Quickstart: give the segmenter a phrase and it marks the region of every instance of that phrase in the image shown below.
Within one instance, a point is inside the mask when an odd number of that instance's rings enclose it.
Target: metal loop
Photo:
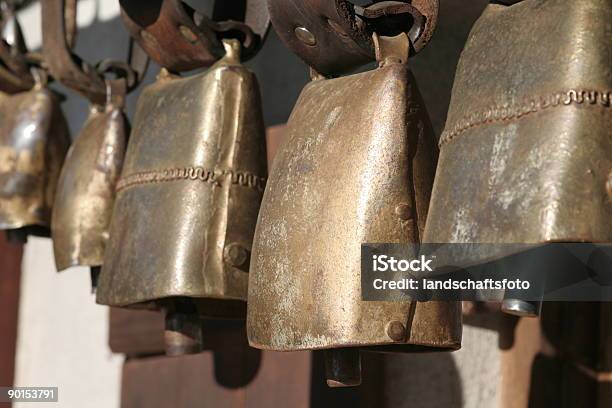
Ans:
[[[411,44],[417,43],[424,31],[426,22],[426,17],[415,7],[411,4],[397,1],[383,1],[364,8],[360,7],[355,8],[357,16],[363,19],[371,32],[386,36],[395,36],[403,32],[407,33],[410,40]],[[410,30],[403,26],[406,22],[404,16],[410,16]]]
[[[216,1],[212,19],[196,11],[182,0],[120,0],[123,19],[131,35],[154,61],[173,72],[181,72],[210,66],[220,59],[224,54],[222,39],[237,39],[242,43],[244,60],[254,56],[261,47],[269,27],[269,15],[264,0],[245,0],[236,8],[237,2]]]
[[[30,71],[35,83],[35,86],[44,87],[48,84],[49,78],[48,72],[43,69],[37,67],[31,66]]]
[[[98,74],[106,80],[108,75],[114,75],[116,79],[125,79],[127,89],[130,90],[137,85],[138,75],[130,64],[127,62],[109,59],[104,59],[97,64],[95,68]]]

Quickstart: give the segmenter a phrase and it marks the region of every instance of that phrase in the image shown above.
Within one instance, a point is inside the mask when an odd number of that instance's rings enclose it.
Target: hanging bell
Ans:
[[[109,96],[105,107],[92,104],[88,119],[69,151],[61,173],[53,213],[52,235],[56,266],[59,271],[78,265],[91,267],[94,278],[102,264],[114,198],[116,184],[121,170],[127,141],[128,125],[123,110],[126,89],[124,80],[107,80]]]
[[[14,94],[0,93],[0,174],[0,230],[6,230],[9,239],[25,242],[28,235],[49,236],[51,212],[58,177],[70,140],[65,119],[60,109],[58,96],[46,88],[46,76],[43,71],[33,68],[36,84],[31,90]]]
[[[497,4],[489,5],[472,30],[458,66],[446,127],[440,141],[440,156],[425,239],[431,242],[489,243],[612,242],[612,119],[610,99],[612,94],[612,45],[609,28],[612,12],[609,0],[566,1],[562,0],[536,1],[526,0],[510,6]],[[507,297],[503,307],[514,314],[533,315],[538,313],[539,305]]]
[[[371,71],[333,79],[316,79],[304,88],[291,115],[266,188],[255,235],[249,285],[249,302],[247,325],[249,342],[253,347],[281,351],[325,349],[328,386],[351,386],[360,384],[359,351],[420,351],[455,350],[461,346],[461,318],[459,302],[361,301],[361,243],[418,243],[425,225],[437,154],[431,126],[416,84],[407,64],[411,41],[406,33],[393,37],[373,35],[379,67]]]
[[[168,354],[178,354],[197,351],[202,345],[198,327],[200,317],[230,318],[245,317],[248,275],[253,233],[267,176],[265,138],[258,85],[255,76],[240,63],[241,44],[235,40],[224,40],[226,55],[208,70],[197,75],[181,78],[163,70],[155,83],[144,89],[139,99],[124,165],[117,189],[108,242],[97,293],[98,303],[114,306],[137,307],[150,304],[166,310]]]

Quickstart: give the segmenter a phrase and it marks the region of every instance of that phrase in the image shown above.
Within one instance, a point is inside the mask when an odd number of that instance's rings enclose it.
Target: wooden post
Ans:
[[[19,292],[21,265],[23,246],[6,242],[5,234],[0,231],[0,386],[12,386],[14,378],[15,355],[16,347]],[[0,403],[0,408],[5,408],[10,407],[10,403]]]

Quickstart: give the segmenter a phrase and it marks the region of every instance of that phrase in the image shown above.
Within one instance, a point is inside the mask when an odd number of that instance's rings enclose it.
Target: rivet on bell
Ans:
[[[316,38],[313,33],[306,28],[301,26],[297,27],[296,27],[294,31],[297,38],[306,45],[313,46],[317,44]]]
[[[412,217],[412,206],[406,203],[403,203],[398,205],[395,209],[395,212],[398,217],[402,220],[410,220]]]
[[[198,41],[198,37],[197,36],[189,27],[183,25],[179,25],[179,30],[182,36],[188,41],[192,43],[194,43]]]
[[[233,266],[236,267],[242,266],[247,260],[248,256],[248,252],[242,245],[235,243],[226,246],[224,252],[224,256],[225,260]]]
[[[404,341],[406,337],[406,329],[403,323],[399,321],[395,320],[388,323],[386,330],[388,337],[394,341]]]

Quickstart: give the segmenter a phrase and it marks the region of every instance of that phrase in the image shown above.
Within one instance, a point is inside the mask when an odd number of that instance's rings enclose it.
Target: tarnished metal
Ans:
[[[111,220],[110,237],[98,286],[97,299],[99,303],[116,306],[138,306],[143,303],[156,302],[159,307],[171,310],[173,301],[178,298],[194,302],[199,316],[228,317],[244,316],[251,245],[260,203],[267,176],[265,138],[258,85],[255,76],[240,64],[240,45],[237,41],[225,40],[226,55],[208,71],[191,77],[180,78],[163,71],[156,83],[146,88],[140,96]]]
[[[39,82],[32,90],[11,95],[0,93],[0,175],[0,230],[18,230],[11,232],[11,238],[25,239],[28,234],[48,235],[51,218],[51,212],[58,177],[69,143],[69,137],[65,119],[59,107],[59,98]]]
[[[210,66],[224,55],[223,39],[240,38],[242,46],[242,59],[246,60],[257,54],[263,43],[268,31],[270,20],[265,4],[266,0],[246,0],[239,2],[215,1],[210,2],[213,9],[213,16],[206,16],[193,9],[183,0],[160,0],[156,1],[140,0],[120,0],[123,20],[131,35],[155,62],[172,71],[186,71]]]
[[[109,101],[106,107],[92,106],[89,117],[83,128],[70,149],[60,177],[53,213],[52,235],[56,266],[59,271],[77,265],[96,267],[102,266],[115,194],[115,190],[122,166],[127,140],[127,122],[122,111],[123,95],[117,99]]]
[[[372,71],[335,79],[313,81],[305,87],[289,119],[283,143],[276,157],[262,204],[256,231],[251,264],[247,326],[249,342],[254,347],[281,351],[356,347],[393,351],[452,350],[461,347],[461,311],[459,302],[366,302],[361,300],[360,285],[361,243],[418,242],[424,228],[437,155],[434,139],[422,99],[404,58],[408,55],[409,43],[407,34],[394,38],[382,38],[377,42],[380,67]],[[337,370],[340,385],[350,385],[358,380],[352,373],[358,362],[349,358],[352,366]],[[343,357],[330,355],[331,360],[342,361]]]
[[[612,67],[612,47],[609,24],[612,14],[609,0],[591,0],[575,2],[560,0],[539,1],[526,0],[512,6],[490,4],[473,28],[458,67],[447,124],[440,141],[441,151],[428,221],[424,239],[429,242],[517,243],[572,242],[612,242],[612,204],[606,188],[612,169]],[[524,309],[531,314],[540,307],[535,306]],[[517,309],[510,299],[507,308]]]
[[[399,34],[406,26],[410,26],[411,48],[414,54],[420,52],[430,41],[437,25],[439,5],[439,0],[383,1],[374,2],[366,7],[357,6],[355,1],[339,0],[267,0],[273,25],[284,44],[316,71],[324,75],[332,76],[347,73],[364,64],[375,60],[375,46],[372,40],[372,33],[378,29],[385,30],[387,36]]]

